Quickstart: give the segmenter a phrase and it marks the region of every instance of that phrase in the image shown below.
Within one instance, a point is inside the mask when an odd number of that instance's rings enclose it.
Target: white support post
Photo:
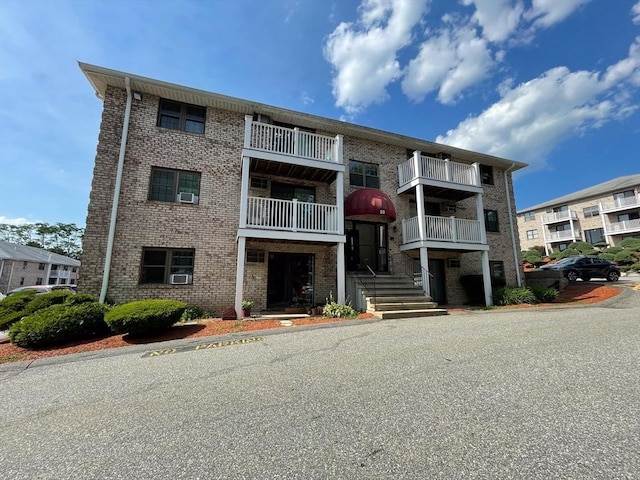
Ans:
[[[250,115],[245,115],[245,123],[244,144],[244,148],[251,148],[251,132],[253,120],[253,117]]]
[[[346,301],[346,281],[345,258],[345,243],[340,241],[337,245],[337,295],[338,303],[344,304]]]
[[[568,209],[569,223],[570,221],[571,238],[574,243],[576,240],[575,230],[574,226],[574,222],[572,216],[572,211]]]
[[[334,161],[335,162],[341,164],[343,164],[343,146],[344,144],[343,135],[337,135],[336,138],[335,150],[336,150]]]
[[[480,223],[480,227],[481,241],[482,244],[487,244],[487,238],[485,221],[484,214],[483,198],[482,194],[476,194],[476,211],[477,219]]]
[[[601,201],[599,204],[599,209],[600,215],[602,222],[603,227],[603,231],[605,242],[611,246],[611,239],[610,235],[608,235],[607,231],[607,227],[605,219],[606,214],[602,213],[603,207]]]
[[[250,161],[249,157],[243,157],[242,160],[241,185],[241,192],[240,215],[240,220],[239,224],[240,228],[246,228],[247,224],[248,196],[249,187],[250,169]]]
[[[492,296],[491,275],[489,261],[488,251],[481,251],[481,257],[482,271],[483,281],[485,296],[485,302],[486,306],[493,306]]]
[[[295,156],[299,156],[300,143],[299,140],[299,133],[300,131],[298,127],[294,127],[294,137],[293,142],[294,140],[293,149],[293,155]]]
[[[237,244],[237,266],[236,281],[235,302],[234,306],[238,320],[242,318],[242,308],[243,292],[244,278],[246,238],[244,237],[238,237]]]
[[[421,271],[422,285],[423,291],[426,295],[430,296],[430,277],[428,265],[428,249],[425,247],[420,247],[420,259]]]
[[[292,201],[292,231],[297,232],[298,228],[298,201],[295,197]]]
[[[337,216],[337,220],[338,234],[344,235],[344,172],[337,172],[336,181],[336,198]]]
[[[444,160],[445,164],[445,177],[447,182],[451,182],[452,180],[451,167],[451,163],[449,159],[445,158]]]
[[[475,174],[475,185],[478,186],[482,186],[482,182],[479,163],[476,162],[472,164]]]
[[[452,241],[457,243],[458,239],[457,230],[456,220],[455,216],[450,216],[450,224],[452,236]]]
[[[411,181],[422,176],[421,173],[421,152],[416,150],[413,154],[413,165],[414,173],[413,178],[409,179],[404,179],[409,181]]]

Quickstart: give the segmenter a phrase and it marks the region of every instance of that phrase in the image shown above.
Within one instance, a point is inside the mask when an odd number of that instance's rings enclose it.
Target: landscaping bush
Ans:
[[[186,307],[180,319],[181,322],[185,322],[209,316],[205,310],[197,306],[190,305]]]
[[[614,247],[610,247],[606,249],[603,253],[608,254],[614,254],[614,255],[623,251],[624,249],[624,248],[620,246],[616,246]]]
[[[335,301],[331,293],[328,299],[326,299],[326,303],[324,307],[322,312],[323,316],[331,318],[353,318],[357,316],[357,312],[352,308],[350,304],[341,304]]]
[[[620,243],[620,247],[631,250],[640,252],[640,239],[634,238],[626,238]]]
[[[84,303],[97,302],[97,298],[90,294],[83,293],[79,294],[71,295],[66,299],[65,303],[70,306],[79,305]]]
[[[523,251],[522,253],[523,261],[528,263],[535,264],[542,262],[542,256],[535,250],[529,250],[527,251]]]
[[[600,258],[603,258],[609,261],[613,262],[615,258],[615,254],[611,253],[605,253],[607,252],[600,254]]]
[[[27,291],[19,293],[7,297],[0,301],[0,330],[4,330],[17,321],[25,315],[24,311],[27,305],[33,300],[36,295],[36,291]]]
[[[637,260],[633,254],[629,251],[624,250],[616,254],[615,253],[614,260],[615,262],[620,265],[629,265],[634,264]]]
[[[70,290],[56,290],[51,292],[36,295],[26,306],[24,309],[27,315],[37,312],[39,310],[55,305],[64,303],[69,297],[74,295]]]
[[[105,316],[105,320],[107,324],[114,332],[119,333],[142,334],[160,331],[168,328],[175,323],[179,321],[187,306],[184,302],[162,299],[136,301],[116,306],[111,309]]]
[[[556,257],[558,259],[575,256],[580,255],[580,253],[577,249],[568,248],[563,251],[558,253],[560,254]]]
[[[537,303],[537,299],[535,295],[532,291],[527,288],[523,287],[509,287],[502,290],[501,294],[502,298],[499,304],[502,305],[514,305],[526,303],[527,304],[533,304]]]
[[[584,255],[588,255],[592,256],[599,255],[600,253],[600,251],[594,248],[595,249],[589,250],[587,250],[583,252]]]
[[[628,267],[630,271],[640,272],[640,262],[636,263],[635,263]]]
[[[568,249],[572,249],[576,250],[582,254],[587,254],[586,252],[595,250],[591,243],[583,242],[574,242],[568,245]]]
[[[66,343],[74,340],[86,338],[107,331],[104,321],[104,317],[107,307],[98,303],[86,303],[80,305],[72,306],[60,304],[41,309],[17,322],[9,330],[9,338],[11,342],[21,347],[27,348],[42,347]]]
[[[538,302],[544,303],[548,303],[553,301],[559,296],[559,291],[554,288],[551,288],[540,285],[535,285],[535,284],[527,287],[535,296]]]

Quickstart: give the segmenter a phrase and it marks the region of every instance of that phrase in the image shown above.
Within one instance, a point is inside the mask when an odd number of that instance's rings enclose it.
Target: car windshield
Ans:
[[[571,264],[575,263],[578,259],[577,257],[567,257],[565,258],[561,259],[555,263],[557,264],[555,265],[560,265]]]

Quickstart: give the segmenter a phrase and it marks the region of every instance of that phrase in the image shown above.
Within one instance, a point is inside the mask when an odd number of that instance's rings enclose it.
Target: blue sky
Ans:
[[[84,226],[102,106],[76,64],[81,61],[170,82],[346,121],[530,163],[515,179],[516,204],[521,209],[623,175],[640,173],[640,0],[294,0],[124,1],[3,0],[0,4],[0,223],[61,222]]]

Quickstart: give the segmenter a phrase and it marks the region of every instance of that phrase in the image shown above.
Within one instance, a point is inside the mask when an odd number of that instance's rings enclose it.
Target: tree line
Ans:
[[[79,260],[82,253],[82,238],[84,233],[84,229],[79,227],[74,223],[61,223],[51,224],[39,222],[40,223],[30,223],[19,225],[13,225],[0,223],[0,239],[12,243],[40,248],[55,253],[67,256]]]

